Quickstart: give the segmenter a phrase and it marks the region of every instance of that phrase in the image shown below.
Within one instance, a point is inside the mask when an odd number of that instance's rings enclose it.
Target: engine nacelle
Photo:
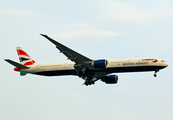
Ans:
[[[104,77],[103,82],[105,82],[107,84],[116,84],[118,81],[118,76],[116,75],[107,75],[109,76],[105,76],[105,79]]]
[[[108,61],[104,59],[100,60],[95,60],[92,64],[93,67],[96,68],[106,68],[108,63]]]

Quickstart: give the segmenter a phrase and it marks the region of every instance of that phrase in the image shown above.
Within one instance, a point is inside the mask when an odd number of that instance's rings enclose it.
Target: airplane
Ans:
[[[24,76],[28,73],[37,75],[50,76],[72,75],[73,75],[81,78],[85,80],[84,85],[88,86],[93,84],[97,81],[100,80],[106,83],[107,84],[116,84],[118,81],[118,75],[113,74],[111,73],[130,72],[137,72],[150,71],[154,71],[154,77],[158,76],[156,74],[159,70],[164,68],[168,66],[168,64],[164,61],[160,59],[152,58],[144,58],[126,59],[122,59],[108,60],[104,59],[94,60],[87,57],[75,51],[56,41],[46,35],[42,34],[40,34],[54,44],[59,51],[65,55],[68,59],[72,61],[72,62],[57,63],[39,64],[38,64],[20,47],[16,47],[20,62],[20,63],[13,61],[9,59],[5,59],[5,61],[9,63],[14,66],[15,66],[14,71],[19,71],[21,76]]]

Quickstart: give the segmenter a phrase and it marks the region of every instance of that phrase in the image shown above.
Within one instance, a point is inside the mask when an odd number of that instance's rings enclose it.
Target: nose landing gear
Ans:
[[[157,77],[157,74],[155,73],[159,72],[159,70],[155,70],[154,77]]]

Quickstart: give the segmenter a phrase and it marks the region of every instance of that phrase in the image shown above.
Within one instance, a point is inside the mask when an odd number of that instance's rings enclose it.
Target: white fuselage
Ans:
[[[93,69],[88,72],[90,72],[94,73],[96,75],[103,75],[120,72],[131,72],[148,71],[155,71],[167,67],[168,65],[167,63],[159,59],[145,58],[140,58],[138,59],[122,59],[108,60],[108,63],[107,68],[103,69]],[[69,75],[77,75],[77,74],[74,68],[75,63],[73,62],[67,62],[63,63],[59,63],[41,64],[36,64],[28,67],[31,67],[28,69],[21,69],[20,72],[24,72],[34,74],[49,76]]]

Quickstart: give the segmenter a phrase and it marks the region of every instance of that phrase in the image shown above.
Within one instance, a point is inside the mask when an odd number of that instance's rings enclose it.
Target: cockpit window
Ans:
[[[163,60],[161,60],[161,62],[166,62]]]

